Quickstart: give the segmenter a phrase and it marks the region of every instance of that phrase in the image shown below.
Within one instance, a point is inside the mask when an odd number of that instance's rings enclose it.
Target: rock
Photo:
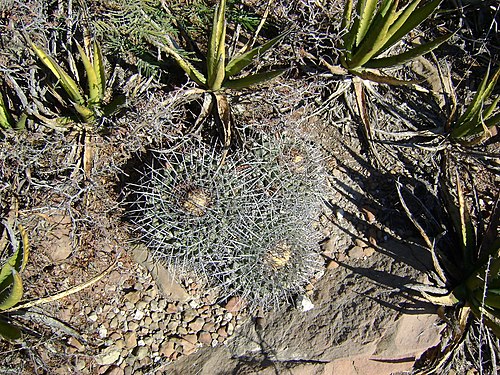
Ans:
[[[108,330],[104,326],[100,326],[98,330],[98,334],[101,339],[102,339],[106,338],[108,334]]]
[[[339,263],[333,260],[329,260],[331,261],[328,261],[326,268],[330,270],[333,269],[335,269],[339,267]]]
[[[111,346],[106,348],[98,354],[95,358],[96,363],[100,365],[110,365],[117,361],[120,357],[121,349],[118,348],[113,346]]]
[[[230,322],[227,325],[227,330],[228,336],[231,336],[234,332],[234,324]]]
[[[245,308],[246,304],[246,301],[239,297],[234,296],[230,298],[225,307],[228,312],[231,313],[235,313],[240,311]]]
[[[197,311],[193,309],[188,309],[184,311],[182,315],[182,319],[183,321],[188,323],[194,320],[197,316]]]
[[[148,303],[142,300],[142,301],[137,302],[135,308],[136,306],[136,309],[144,311],[147,309]]]
[[[169,303],[166,310],[167,314],[175,314],[178,310],[178,306],[173,303]]]
[[[114,329],[116,329],[118,326],[118,318],[115,316],[116,317],[112,318],[109,324],[109,328]]]
[[[133,318],[135,320],[139,321],[144,318],[145,313],[141,310],[136,310],[134,315]]]
[[[168,270],[164,266],[154,259],[148,250],[145,245],[137,245],[133,251],[133,256],[134,260],[145,267],[151,274],[151,275],[155,280],[159,290],[167,297],[173,300],[183,302],[188,301],[191,297],[180,284],[176,282],[174,278]]]
[[[372,247],[367,247],[363,249],[364,255],[369,257],[370,256],[374,254],[376,250]]]
[[[132,322],[128,322],[128,329],[132,331],[137,331],[139,327],[139,324],[136,322],[130,321]]]
[[[147,357],[149,353],[149,348],[144,346],[140,346],[142,347],[136,347],[132,352],[132,354],[136,356],[137,360],[141,361],[143,359]]]
[[[298,297],[296,303],[297,303],[297,307],[300,311],[305,312],[312,310],[314,307],[314,305],[311,300],[307,296],[303,295],[299,296]]]
[[[80,352],[84,351],[85,350],[85,346],[77,339],[76,338],[71,336],[68,340],[68,344],[74,347]]]
[[[178,327],[177,329],[177,333],[181,335],[185,335],[189,332],[188,331],[185,327]]]
[[[337,239],[333,237],[332,237],[327,240],[327,241],[323,243],[322,248],[322,255],[326,256],[327,257],[332,258],[337,249],[336,250],[336,245]]]
[[[336,255],[335,260],[339,262],[343,262],[347,259],[346,255],[342,252],[341,252],[337,254]]]
[[[197,335],[195,334],[187,334],[189,335],[185,335],[183,338],[193,344],[196,344],[197,342]]]
[[[216,331],[216,328],[214,323],[212,322],[207,322],[203,325],[202,329],[205,331],[212,333]]]
[[[198,341],[203,344],[210,344],[212,340],[210,332],[202,331],[198,333]]]
[[[125,342],[124,340],[120,338],[121,339],[115,339],[114,344],[117,348],[122,349],[125,347]]]
[[[174,345],[175,344],[171,341],[164,341],[160,346],[159,351],[160,355],[162,355],[168,358],[169,357],[175,352]]]
[[[88,316],[88,320],[93,321],[91,322],[96,322],[98,318],[97,314],[94,312],[90,313]]]
[[[131,331],[133,332],[126,332],[124,335],[125,347],[129,349],[132,349],[137,346],[137,335],[135,331]]]
[[[197,332],[201,330],[205,323],[205,320],[202,318],[197,318],[188,325],[189,329],[195,332]]]
[[[179,323],[179,322],[175,320],[168,322],[167,329],[170,331],[176,331],[178,327]]]
[[[105,375],[124,375],[124,370],[121,368],[117,366],[110,366],[105,373]]]
[[[72,254],[73,245],[71,237],[72,225],[70,217],[61,213],[49,216],[49,220],[55,224],[48,234],[48,240],[42,241],[42,248],[46,249],[48,257],[54,262],[60,262],[68,258]]]
[[[358,246],[355,246],[351,248],[348,253],[349,258],[355,259],[359,259],[364,257],[365,255],[363,251],[363,248]]]
[[[182,346],[184,355],[189,355],[196,351],[196,345],[184,339],[181,339],[180,342],[181,347]]]
[[[362,240],[358,238],[357,237],[354,241],[354,243],[355,245],[363,248],[367,246],[365,241]]]
[[[219,337],[226,338],[228,337],[228,335],[226,327],[220,327],[217,331],[217,335],[218,333]]]
[[[75,368],[78,371],[80,371],[84,369],[87,365],[85,361],[85,360],[80,358],[76,361]]]
[[[127,293],[124,297],[125,300],[135,305],[140,299],[140,292],[138,291],[134,291]]]
[[[362,213],[364,214],[365,218],[368,223],[373,223],[375,220],[375,210],[372,208],[367,206],[363,206],[361,209]]]

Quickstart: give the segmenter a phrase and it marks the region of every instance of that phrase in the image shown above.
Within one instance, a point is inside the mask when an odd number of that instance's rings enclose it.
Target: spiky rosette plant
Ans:
[[[294,295],[303,291],[303,287],[322,266],[317,253],[318,234],[312,224],[321,203],[320,196],[322,184],[320,162],[317,150],[305,142],[296,139],[288,141],[281,137],[270,138],[253,141],[247,149],[230,155],[222,166],[218,165],[221,157],[211,147],[196,141],[190,141],[172,150],[153,153],[151,163],[145,168],[138,182],[129,184],[130,219],[136,227],[141,239],[148,247],[158,261],[163,261],[181,272],[193,271],[207,280],[210,285],[220,289],[224,297],[235,295],[245,298],[251,305],[274,308],[289,300]]]

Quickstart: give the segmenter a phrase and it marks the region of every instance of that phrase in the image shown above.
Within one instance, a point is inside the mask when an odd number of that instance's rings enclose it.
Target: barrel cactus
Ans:
[[[142,172],[137,182],[128,184],[129,217],[141,241],[145,243],[158,261],[165,262],[179,272],[194,272],[205,279],[210,285],[219,289],[223,296],[237,295],[246,299],[251,306],[261,306],[266,309],[280,306],[302,290],[304,286],[322,266],[317,251],[319,236],[312,224],[321,204],[322,174],[319,153],[312,145],[295,137],[255,136],[246,149],[228,155],[224,164],[219,168],[220,155],[210,146],[191,139],[172,149],[152,154],[151,162]]]

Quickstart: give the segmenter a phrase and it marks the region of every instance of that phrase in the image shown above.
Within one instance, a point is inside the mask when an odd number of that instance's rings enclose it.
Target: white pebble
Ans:
[[[106,337],[107,337],[108,332],[106,328],[107,327],[101,326],[100,326],[98,330],[99,337],[103,339]]]
[[[139,310],[136,310],[135,314],[134,315],[133,319],[136,320],[141,321],[139,320],[143,319],[144,315],[145,315],[143,311]]]
[[[306,295],[302,295],[297,298],[297,306],[300,311],[305,312],[312,310],[314,307],[314,305],[310,299]]]

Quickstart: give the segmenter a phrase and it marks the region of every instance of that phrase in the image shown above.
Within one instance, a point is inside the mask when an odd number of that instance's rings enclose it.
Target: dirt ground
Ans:
[[[429,304],[410,288],[413,284],[429,282],[432,258],[402,207],[397,192],[398,183],[408,188],[438,217],[441,206],[435,198],[445,148],[450,169],[456,168],[464,179],[473,180],[486,221],[497,198],[500,179],[498,135],[473,149],[451,145],[443,131],[448,106],[442,76],[457,85],[457,97],[470,98],[484,70],[483,53],[476,60],[464,35],[477,30],[463,26],[454,43],[434,55],[388,72],[400,78],[419,80],[418,89],[413,86],[389,86],[361,80],[366,97],[369,128],[363,122],[356,99],[354,77],[334,75],[320,62],[335,50],[337,30],[332,21],[341,11],[341,1],[328,3],[299,1],[290,3],[278,2],[269,16],[273,26],[294,21],[298,27],[261,65],[288,67],[286,74],[255,89],[232,92],[229,97],[236,122],[241,131],[252,129],[266,133],[299,134],[320,151],[324,185],[314,226],[320,239],[315,249],[324,264],[321,271],[304,285],[304,292],[277,311],[246,307],[237,296],[221,296],[196,274],[178,274],[153,260],[140,244],[133,226],[126,218],[123,189],[143,162],[147,151],[169,147],[191,128],[203,101],[185,96],[194,85],[179,71],[149,80],[134,73],[131,62],[109,58],[108,64],[114,68],[117,89],[128,97],[127,108],[103,124],[103,131],[55,132],[35,127],[22,134],[9,134],[2,142],[0,153],[0,198],[2,219],[14,215],[28,231],[31,251],[28,266],[23,273],[24,301],[35,301],[102,277],[84,289],[47,303],[11,312],[9,318],[24,329],[23,339],[14,343],[0,341],[0,374],[335,374],[377,374],[410,373],[435,362],[440,342],[449,338],[453,313]],[[2,40],[6,52],[1,54],[4,75],[26,79],[8,52],[20,50],[17,28],[53,42],[55,36],[40,36],[42,26],[69,12],[62,3],[44,8],[45,19],[34,17],[37,0],[21,5],[15,1],[2,10]],[[487,364],[478,362],[471,335],[445,367],[449,373],[474,373]],[[247,3],[245,7],[262,16],[264,5]],[[480,46],[498,52],[495,39],[488,39]],[[456,19],[439,17],[435,23],[442,21],[447,28]],[[98,2],[91,2],[91,11],[99,10]],[[33,55],[26,60],[35,67]]]

